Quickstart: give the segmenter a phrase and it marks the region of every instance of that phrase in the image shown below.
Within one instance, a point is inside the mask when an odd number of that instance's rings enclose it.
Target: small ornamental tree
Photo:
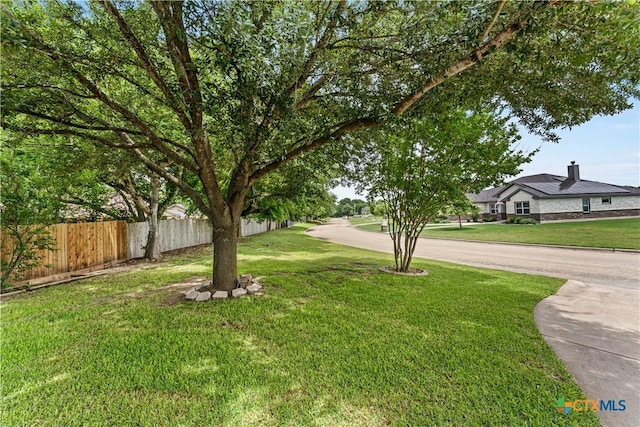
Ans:
[[[450,201],[446,209],[447,212],[457,216],[459,225],[459,228],[462,228],[462,216],[465,215],[471,214],[472,218],[477,218],[481,210],[475,205],[473,203],[466,194],[460,194],[458,198]]]
[[[55,198],[50,197],[47,184],[48,180],[30,154],[4,145],[0,153],[0,180],[2,184],[0,199],[3,207],[0,213],[0,283],[2,288],[8,287],[13,282],[22,278],[25,272],[40,265],[42,258],[42,251],[55,250],[53,240],[47,227],[57,221],[57,204]],[[3,136],[2,142],[7,143]]]
[[[367,190],[371,197],[380,198],[385,204],[385,211],[394,248],[395,270],[399,272],[409,272],[413,254],[420,234],[426,224],[438,215],[449,202],[465,196],[463,191],[479,189],[501,181],[504,176],[517,174],[519,165],[528,160],[528,156],[510,147],[519,138],[514,126],[507,125],[507,119],[487,112],[472,113],[461,110],[455,110],[450,113],[399,122],[370,134],[370,140],[363,143],[352,162],[352,174],[360,179],[358,185],[360,189]]]

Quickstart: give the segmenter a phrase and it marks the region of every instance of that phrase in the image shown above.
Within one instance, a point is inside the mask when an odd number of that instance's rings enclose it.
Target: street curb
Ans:
[[[638,253],[640,254],[640,250],[620,248],[607,248],[587,247],[577,246],[555,245],[551,245],[527,243],[505,242],[478,240],[455,239],[449,238],[437,238],[420,236],[421,239],[436,240],[453,241],[473,243],[483,243],[501,245],[524,246],[530,247],[555,248],[563,249],[582,250],[590,251],[611,252]],[[367,230],[351,224],[352,227],[368,232],[375,233],[383,233],[378,231]]]
[[[462,241],[472,243],[482,243],[495,244],[519,246],[538,247],[554,249],[553,248],[578,250],[610,252],[640,253],[640,250],[620,248],[607,248],[587,247],[577,246],[555,245],[551,245],[527,243],[504,242],[473,240],[454,239],[446,238],[434,238],[421,236],[420,238],[426,239],[437,240],[458,241]]]
[[[305,230],[304,231],[305,235],[306,234],[310,231],[316,228],[319,225],[313,225],[315,226],[310,227]]]

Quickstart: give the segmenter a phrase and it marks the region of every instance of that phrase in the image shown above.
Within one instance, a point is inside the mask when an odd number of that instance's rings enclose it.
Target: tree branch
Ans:
[[[87,123],[97,122],[101,124],[106,128],[114,132],[124,132],[131,135],[145,136],[142,132],[133,130],[122,129],[111,126],[109,122],[94,116],[91,116],[83,112],[72,105],[69,106],[74,109],[74,112]],[[159,141],[169,144],[185,152],[197,163],[195,155],[191,149],[185,145],[163,137],[158,137]],[[186,168],[194,173],[198,170],[194,163],[192,164],[190,168]]]
[[[91,81],[86,76],[80,72],[65,58],[57,51],[49,46],[36,35],[32,35],[33,41],[37,43],[37,47],[47,56],[56,61],[60,61],[65,68],[74,76],[76,80],[84,86],[98,98],[102,103],[121,115],[135,126],[140,129],[141,133],[149,139],[155,149],[161,152],[169,158],[191,170],[195,170],[195,166],[186,161],[185,159],[164,145],[162,139],[155,134],[146,123],[145,123],[135,114],[109,97],[103,92]],[[105,140],[95,137],[95,140],[102,142]],[[120,146],[116,148],[132,148],[130,147]]]
[[[295,104],[293,108],[297,109],[301,108],[313,99],[313,95],[319,91],[329,79],[333,77],[335,74],[324,74],[318,78],[300,98]]]
[[[480,43],[484,43],[488,36],[491,30],[497,21],[501,12],[503,8],[506,3],[506,0],[501,0],[495,13],[493,18],[489,24],[484,31],[480,39]]]
[[[127,194],[122,188],[113,187],[120,196],[126,205],[128,210],[131,214],[131,217],[135,219],[138,222],[145,222],[147,219],[147,215],[144,210],[142,210],[136,205],[131,202],[127,196]],[[111,186],[111,184],[106,184]]]
[[[391,112],[395,115],[401,115],[423,97],[428,92],[445,81],[471,67],[485,58],[490,55],[492,51],[497,50],[505,43],[515,36],[527,21],[523,19],[513,23],[497,34],[490,40],[465,57],[455,63],[438,75],[427,80],[421,89],[403,99]]]
[[[179,2],[152,2],[151,5],[156,13],[165,34],[167,44],[172,62],[188,107],[191,119],[192,130],[196,130],[202,128],[202,115],[203,107],[196,67],[191,58],[188,43],[188,38],[182,18],[182,4]]]
[[[36,49],[41,51],[52,60],[58,62],[68,70],[78,82],[87,88],[95,97],[112,110],[118,113],[124,118],[138,128],[142,133],[152,143],[154,148],[172,160],[190,170],[197,170],[195,166],[176,153],[163,143],[162,139],[157,136],[146,123],[145,123],[134,113],[108,96],[95,84],[75,67],[69,60],[57,50],[47,45],[39,34],[35,34],[23,25],[21,29],[25,30],[25,35],[29,34]],[[6,11],[3,6],[3,12],[15,18],[11,12]],[[133,148],[131,147],[118,147],[121,148]],[[99,141],[103,140],[95,138]]]
[[[11,130],[27,134],[36,135],[69,135],[81,137],[91,141],[98,142],[112,148],[125,148],[129,149],[134,148],[153,148],[152,144],[136,144],[132,145],[115,143],[106,138],[95,135],[69,129],[51,129],[29,128],[24,128],[12,127]]]
[[[293,95],[298,88],[302,86],[307,79],[312,68],[318,56],[324,49],[332,36],[338,20],[346,5],[346,0],[340,0],[320,39],[316,44],[316,45],[303,67],[302,71],[296,81],[291,85],[287,91],[288,96]]]
[[[76,196],[72,196],[68,199],[61,199],[60,201],[63,203],[75,205],[84,207],[103,214],[117,220],[125,220],[129,217],[122,215],[122,211],[115,209],[108,209],[85,200]]]
[[[137,56],[141,62],[144,69],[156,85],[166,97],[170,107],[172,108],[179,118],[186,130],[190,133],[192,125],[189,119],[180,105],[180,103],[168,86],[158,71],[148,55],[144,47],[112,2],[107,0],[102,0],[100,3],[116,22],[121,32],[127,41],[135,51]]]
[[[42,113],[19,107],[15,111],[23,114],[42,119],[58,124],[75,128],[87,130],[100,131],[116,131],[132,133],[137,133],[141,134],[140,132],[133,130],[124,128],[120,128],[109,126],[93,126],[76,123]]]
[[[308,78],[315,62],[318,56],[326,47],[331,38],[341,12],[343,11],[346,5],[346,0],[341,0],[338,4],[331,19],[327,25],[323,34],[305,63],[301,72],[296,81],[284,92],[288,96],[292,96],[304,83]],[[259,135],[262,130],[268,127],[271,122],[280,114],[280,109],[275,106],[276,96],[270,98],[267,107],[268,112],[257,128],[254,142],[249,149],[248,153],[254,152],[260,144]],[[305,104],[313,94],[317,92],[325,83],[326,77],[323,75],[303,96],[304,101],[301,105]],[[232,64],[236,68],[236,72],[240,75],[240,71],[232,60]],[[300,107],[297,102],[295,108]]]
[[[68,89],[53,85],[47,85],[25,84],[17,84],[13,85],[3,85],[4,89],[36,89],[34,88],[43,89],[51,89],[61,91],[80,98],[89,99],[93,99],[97,98],[93,95],[82,94]]]
[[[172,184],[165,187],[165,190],[163,198],[159,203],[158,210],[158,214],[161,218],[167,208],[172,204],[176,197],[178,192],[178,187]],[[184,173],[184,169],[180,168],[178,174],[177,179],[182,181]]]
[[[248,185],[252,185],[260,178],[277,169],[306,152],[311,151],[325,145],[332,140],[340,137],[345,134],[355,131],[363,129],[376,127],[382,125],[383,121],[369,118],[362,118],[349,121],[338,126],[334,131],[327,135],[313,139],[301,146],[297,146],[297,144],[280,158],[269,163],[254,172],[249,176]]]
[[[208,199],[213,205],[208,208],[202,201],[199,207],[203,213],[207,212],[211,213],[214,208],[218,217],[222,216],[226,206],[221,188],[217,178],[213,161],[213,155],[206,132],[203,126],[203,113],[202,96],[196,67],[190,55],[188,41],[188,35],[185,29],[182,17],[182,4],[178,2],[152,2],[151,4],[159,20],[164,32],[170,56],[190,114],[192,126],[191,139],[194,146],[198,167],[197,174],[201,180]]]
[[[122,190],[128,194],[131,198],[136,206],[137,210],[143,212],[148,217],[151,213],[149,200],[145,200],[145,199],[136,189],[130,176],[126,176],[122,181]]]
[[[280,2],[278,1],[274,1],[269,3],[263,11],[258,21],[255,25],[255,34],[259,34],[262,30],[266,22],[271,15],[273,11]]]
[[[151,160],[138,149],[132,149],[133,154],[138,158],[152,171],[178,187],[188,196],[193,200],[198,209],[206,215],[209,216],[212,210],[204,201],[199,192],[190,186],[184,181],[179,179]]]

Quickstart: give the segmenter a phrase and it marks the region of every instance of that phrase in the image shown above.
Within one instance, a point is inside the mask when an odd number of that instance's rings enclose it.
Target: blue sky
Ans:
[[[604,182],[614,184],[640,186],[640,102],[636,101],[633,108],[617,115],[597,117],[586,123],[571,130],[563,130],[558,132],[561,137],[560,143],[542,143],[538,137],[521,132],[520,148],[528,151],[540,147],[540,152],[535,155],[531,163],[524,165],[521,176],[542,173],[548,173],[566,176],[568,163],[574,159],[580,166],[580,174],[582,179]]]
[[[566,176],[568,163],[575,160],[580,167],[580,174],[582,179],[597,181],[620,185],[640,186],[640,101],[636,101],[633,108],[613,116],[603,116],[597,117],[578,127],[557,131],[561,138],[559,143],[542,142],[539,137],[527,133],[521,129],[522,138],[518,144],[518,148],[528,152],[540,147],[540,151],[536,154],[531,162],[522,166],[523,171],[519,176],[547,173]],[[338,200],[346,197],[364,199],[363,195],[357,195],[354,190],[347,187],[337,187],[330,191],[338,196]]]

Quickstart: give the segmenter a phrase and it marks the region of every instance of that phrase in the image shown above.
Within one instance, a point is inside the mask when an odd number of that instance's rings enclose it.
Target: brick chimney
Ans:
[[[579,167],[580,166],[575,164],[575,161],[571,161],[571,163],[568,167],[568,180],[571,181],[580,181],[580,176]]]

